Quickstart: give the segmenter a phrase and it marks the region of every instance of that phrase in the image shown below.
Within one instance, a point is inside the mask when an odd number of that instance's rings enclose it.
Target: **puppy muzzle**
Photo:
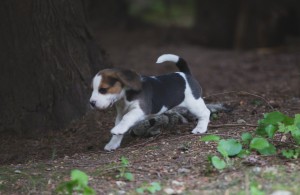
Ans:
[[[96,104],[96,101],[90,101],[90,106],[93,108],[95,108]]]

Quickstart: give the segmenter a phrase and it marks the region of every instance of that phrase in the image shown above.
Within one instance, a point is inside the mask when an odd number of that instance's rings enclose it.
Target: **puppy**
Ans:
[[[209,122],[210,112],[201,97],[202,90],[199,84],[192,75],[186,61],[177,55],[169,54],[164,54],[159,57],[156,63],[162,63],[166,61],[175,62],[179,72],[158,76],[141,76],[132,70],[114,68],[112,69],[105,69],[101,71],[93,78],[92,85],[93,90],[90,100],[90,104],[92,108],[105,109],[114,105],[116,106],[117,114],[115,121],[115,125],[111,130],[112,137],[109,143],[105,146],[105,150],[109,151],[117,149],[120,145],[124,134],[133,126],[138,122],[145,119],[150,116],[162,114],[166,111],[178,106],[187,108],[191,113],[195,115],[198,120],[198,124],[192,131],[193,134],[205,133]]]

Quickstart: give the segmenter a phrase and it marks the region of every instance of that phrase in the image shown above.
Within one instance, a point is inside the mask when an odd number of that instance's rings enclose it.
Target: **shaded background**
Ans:
[[[179,39],[185,39],[197,44],[209,47],[244,49],[263,47],[277,46],[286,43],[295,36],[299,36],[299,3],[295,0],[281,1],[263,0],[265,1],[235,0],[224,1],[214,0],[210,1],[206,0],[194,1],[196,0],[155,0],[153,1],[139,0],[104,1],[90,0],[87,4],[88,21],[97,23],[108,28],[117,27],[122,27],[133,30],[137,28],[143,28],[151,26],[160,27],[172,32],[173,28],[188,31]],[[171,32],[168,35],[174,38]]]

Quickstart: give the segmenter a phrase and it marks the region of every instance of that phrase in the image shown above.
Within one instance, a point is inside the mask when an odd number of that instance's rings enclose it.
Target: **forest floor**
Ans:
[[[70,179],[70,172],[74,169],[82,170],[89,175],[89,185],[99,194],[137,194],[136,189],[143,187],[147,190],[151,182],[158,182],[162,189],[155,194],[251,194],[263,192],[269,194],[283,190],[296,194],[300,194],[300,160],[292,160],[283,158],[280,154],[280,150],[289,144],[278,142],[274,143],[278,150],[277,155],[269,156],[264,156],[251,152],[251,163],[249,159],[232,158],[232,165],[222,171],[215,170],[208,160],[209,155],[218,155],[215,143],[198,141],[201,135],[194,135],[190,133],[195,123],[181,124],[175,127],[180,133],[174,134],[169,130],[165,130],[159,135],[149,138],[135,138],[127,136],[119,149],[114,152],[105,152],[103,148],[110,138],[109,130],[113,127],[115,109],[97,112],[92,111],[78,121],[73,122],[69,127],[60,131],[54,131],[40,138],[0,137],[0,194],[52,194],[59,184]],[[210,125],[220,125],[219,128],[209,128],[206,134],[214,134],[226,138],[239,138],[242,132],[254,133],[256,127],[242,126],[236,126],[228,127],[223,124],[237,124],[243,122],[255,125],[264,114],[273,110],[278,110],[290,116],[300,112],[300,48],[295,46],[271,48],[264,48],[248,51],[219,50],[200,47],[194,44],[192,40],[172,38],[172,31],[154,30],[144,31],[100,31],[96,34],[98,43],[103,46],[114,66],[130,68],[144,75],[155,75],[176,71],[174,64],[159,65],[155,64],[157,57],[165,53],[172,53],[180,55],[188,61],[193,74],[198,79],[204,90],[205,101],[209,103],[223,102],[229,105],[234,109],[228,113],[218,113],[211,121]],[[118,177],[123,169],[133,174],[135,179],[131,181]],[[120,160],[124,156],[130,163],[125,169]]]

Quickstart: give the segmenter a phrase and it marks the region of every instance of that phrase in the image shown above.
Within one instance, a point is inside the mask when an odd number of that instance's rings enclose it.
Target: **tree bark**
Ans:
[[[195,30],[197,33],[198,39],[197,41],[206,46],[213,47],[225,48],[229,48],[233,47],[234,33],[237,12],[238,6],[238,1],[236,0],[223,1],[213,0],[196,0],[196,13]]]
[[[109,28],[114,27],[128,27],[132,18],[129,15],[128,1],[126,0],[85,0],[86,8],[88,10],[87,13],[88,20],[92,22],[96,22],[102,26],[105,27]]]
[[[88,101],[90,82],[93,75],[101,68],[107,67],[105,56],[95,43],[91,34],[86,24],[83,2],[80,0],[29,0],[25,1],[9,0],[5,0],[1,2],[0,11],[0,38],[1,42],[0,65],[1,69],[0,76],[0,132],[8,132],[19,133],[23,135],[36,135],[44,132],[50,129],[58,129],[63,127],[71,121],[83,115],[86,111],[88,107]]]
[[[262,1],[258,0],[241,0],[240,3],[239,13],[238,13],[236,29],[235,34],[235,45],[234,43],[236,49],[247,49],[265,47],[269,47],[281,45],[285,43],[287,36],[299,36],[299,20],[300,22],[299,11],[300,3],[295,0],[279,1],[275,0],[266,0]]]
[[[224,48],[248,49],[264,47],[271,47],[284,44],[288,36],[299,36],[300,28],[299,24],[300,20],[299,12],[300,2],[296,0],[288,0],[284,1],[274,0],[239,0],[220,1],[214,0],[200,0],[196,2],[196,13],[195,30],[197,33],[197,41],[206,46]]]

